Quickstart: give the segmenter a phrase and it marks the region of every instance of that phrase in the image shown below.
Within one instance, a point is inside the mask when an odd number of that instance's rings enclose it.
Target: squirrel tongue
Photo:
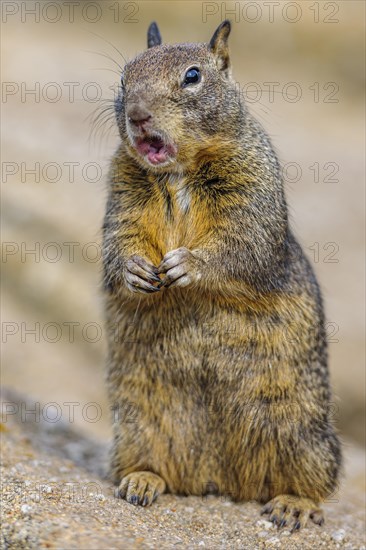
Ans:
[[[147,156],[149,161],[153,164],[158,164],[166,161],[167,159],[167,153],[165,149],[163,149],[157,152],[149,152]]]
[[[151,164],[158,164],[162,163],[166,161],[168,157],[168,150],[164,142],[161,140],[155,139],[157,140],[144,140],[136,142],[136,149],[141,155],[146,156]]]

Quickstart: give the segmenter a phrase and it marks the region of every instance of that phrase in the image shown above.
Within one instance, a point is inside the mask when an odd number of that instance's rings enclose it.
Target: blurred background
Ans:
[[[69,419],[71,403],[77,428],[104,441],[110,437],[109,414],[104,385],[105,344],[101,292],[100,237],[106,197],[106,176],[109,160],[119,141],[110,108],[119,79],[119,66],[145,48],[147,26],[156,19],[165,42],[208,41],[219,23],[228,16],[234,24],[230,41],[234,75],[240,91],[271,136],[283,165],[292,226],[313,264],[323,290],[327,311],[331,375],[334,392],[334,418],[349,445],[364,443],[365,372],[364,367],[364,180],[365,138],[364,85],[364,3],[359,1],[311,2],[92,2],[2,2],[2,194],[2,383],[38,401],[50,418],[61,410],[64,418]]]

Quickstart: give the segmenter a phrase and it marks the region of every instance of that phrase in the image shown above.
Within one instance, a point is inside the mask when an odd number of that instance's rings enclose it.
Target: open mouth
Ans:
[[[176,148],[171,144],[167,143],[162,139],[158,136],[151,135],[153,136],[146,136],[139,138],[135,141],[135,146],[137,151],[148,160],[151,164],[156,165],[162,164],[168,161],[170,158],[175,156],[176,152]]]

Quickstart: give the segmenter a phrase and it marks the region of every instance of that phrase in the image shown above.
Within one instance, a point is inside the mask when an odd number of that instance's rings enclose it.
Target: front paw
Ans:
[[[132,255],[126,262],[124,276],[127,288],[132,292],[137,293],[145,293],[145,294],[157,292],[159,291],[159,286],[154,286],[155,283],[162,283],[158,275],[158,271],[156,267],[148,262],[143,257],[136,255]]]
[[[122,480],[119,486],[119,496],[131,504],[146,506],[151,505],[158,495],[164,492],[166,487],[165,481],[158,475],[148,471],[139,471],[137,472],[133,472],[125,476]]]
[[[201,279],[201,273],[200,266],[201,262],[191,251],[184,247],[180,247],[167,253],[158,267],[158,272],[166,275],[164,280],[161,286],[168,287],[178,286],[181,287],[185,287]]]

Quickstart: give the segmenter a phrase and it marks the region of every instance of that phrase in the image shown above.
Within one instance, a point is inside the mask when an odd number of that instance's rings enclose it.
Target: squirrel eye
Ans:
[[[200,70],[196,67],[192,67],[186,71],[183,83],[183,86],[186,86],[199,83],[201,79],[201,75]]]

